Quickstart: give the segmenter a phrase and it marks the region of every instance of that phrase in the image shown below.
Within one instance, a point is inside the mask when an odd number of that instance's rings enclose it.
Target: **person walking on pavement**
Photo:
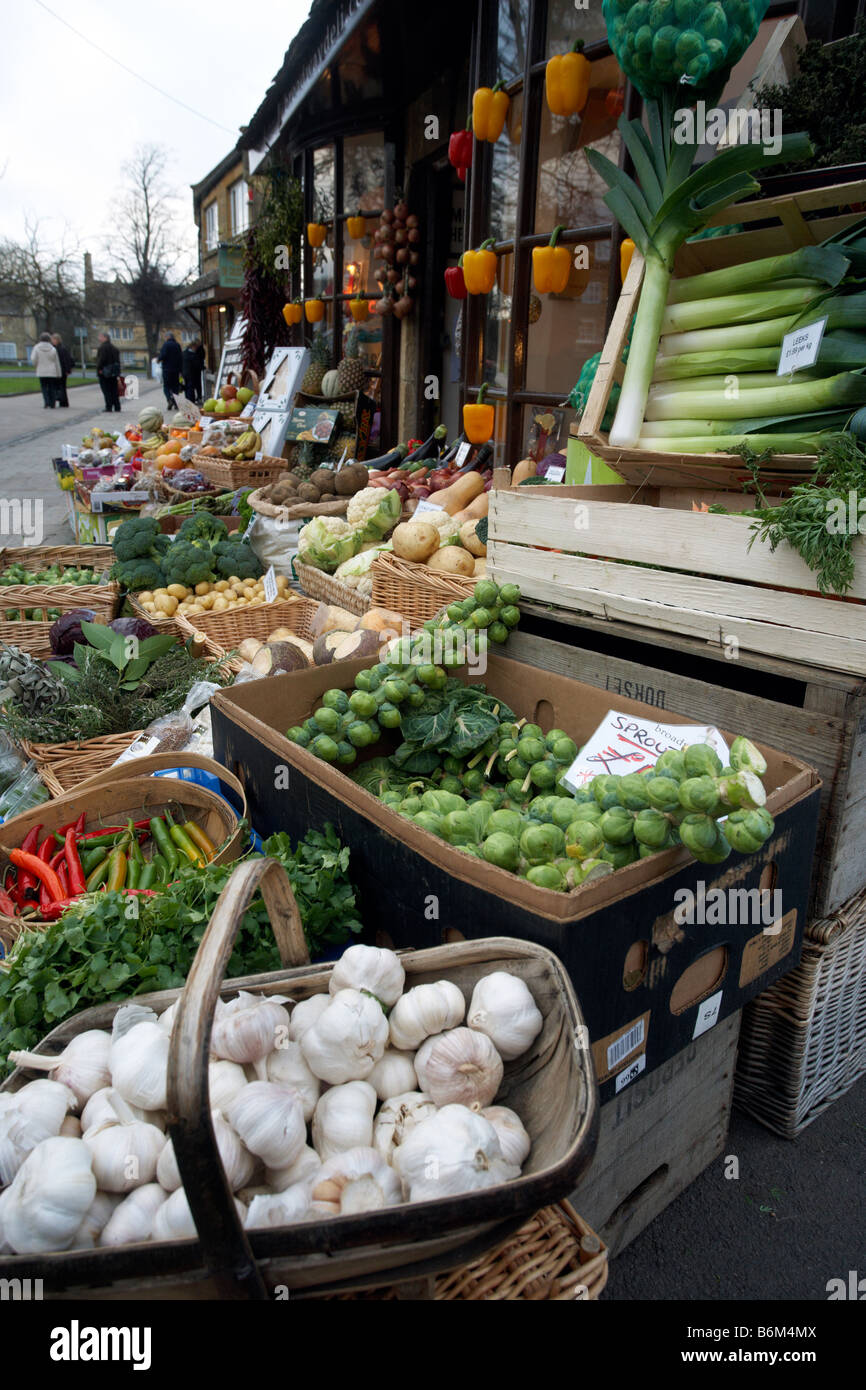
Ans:
[[[61,369],[60,381],[57,390],[57,402],[60,407],[69,408],[69,403],[67,389],[68,378],[74,367],[74,361],[69,351],[63,343],[62,337],[58,334],[53,334],[51,340],[57,353]]]
[[[53,409],[56,402],[56,393],[62,373],[60,360],[49,333],[41,333],[40,338],[31,351],[30,358],[40,383],[43,397],[44,408]]]
[[[176,394],[180,389],[183,364],[183,356],[181,348],[172,333],[168,333],[158,355],[158,360],[162,367],[164,392],[169,409],[177,409]]]
[[[204,366],[204,351],[200,339],[195,339],[183,350],[182,361],[183,377],[186,397],[189,401],[201,404],[203,399],[202,392],[202,374]]]
[[[104,332],[99,334],[99,346],[96,362],[97,374],[105,402],[105,413],[120,411],[119,394],[120,356],[108,333]]]

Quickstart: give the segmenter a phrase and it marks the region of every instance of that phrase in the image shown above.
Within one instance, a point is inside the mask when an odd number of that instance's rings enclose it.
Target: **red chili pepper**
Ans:
[[[444,277],[446,289],[451,298],[458,300],[467,298],[467,290],[462,266],[458,265],[445,270]]]
[[[69,897],[70,893],[70,886],[66,863],[61,863],[57,868],[56,872],[60,884],[62,896],[64,899]]]
[[[67,897],[48,904],[44,909],[40,909],[40,917],[45,920],[52,921],[56,920],[68,909],[77,905],[78,898],[69,898]]]
[[[76,839],[84,833],[86,822],[86,811],[82,811],[75,823],[74,830]]]
[[[83,893],[86,889],[86,881],[76,844],[77,826],[67,831],[65,843],[65,854],[70,888],[73,894]]]
[[[9,855],[10,861],[15,867],[26,869],[33,873],[47,890],[50,896],[50,901],[56,901],[65,896],[58,875],[51,868],[47,859],[40,857],[49,840],[45,840],[36,855],[28,854],[19,849],[12,849]]]
[[[65,848],[57,851],[51,858],[49,862],[51,868],[56,872],[59,864],[65,860]]]
[[[93,838],[122,833],[129,828],[125,825],[119,825],[117,826],[108,826],[75,835],[78,841],[87,841]],[[136,830],[149,829],[149,819],[133,823]]]
[[[18,904],[4,891],[0,891],[0,912],[12,918],[18,914]]]
[[[35,876],[26,872],[22,872],[17,875],[17,880],[15,888],[15,899],[21,906],[28,894],[35,895],[37,884]],[[26,835],[20,847],[24,853],[35,853],[38,846],[39,834],[42,828],[41,823],[33,827]]]
[[[473,136],[471,130],[467,129],[452,133],[449,139],[448,152],[449,162],[459,171],[463,169],[465,178],[465,170],[471,166],[473,153]]]

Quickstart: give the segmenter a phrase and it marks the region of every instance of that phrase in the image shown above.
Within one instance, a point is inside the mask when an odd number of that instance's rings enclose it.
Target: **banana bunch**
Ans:
[[[236,442],[223,450],[223,457],[236,461],[253,459],[256,453],[260,451],[262,447],[261,437],[254,429],[249,429],[240,436]]]

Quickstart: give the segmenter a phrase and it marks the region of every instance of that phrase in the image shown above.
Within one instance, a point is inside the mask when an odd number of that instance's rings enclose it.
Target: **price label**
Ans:
[[[272,564],[264,575],[263,585],[266,602],[271,603],[275,601],[278,593],[277,589],[275,572]]]
[[[562,466],[554,466],[547,470],[545,476],[546,482],[551,483],[561,483],[565,475],[565,468]]]
[[[421,499],[412,516],[416,516],[423,512],[438,511],[442,509],[432,499]]]
[[[467,459],[472,446],[470,442],[464,441],[459,447],[454,462],[458,469]]]
[[[717,993],[704,1001],[699,1006],[693,1034],[693,1040],[714,1027],[718,1020],[724,991],[718,991]]]
[[[826,317],[813,323],[794,330],[783,337],[777,373],[779,377],[813,366],[817,359],[822,338],[827,322]]]
[[[646,1066],[646,1055],[642,1054],[624,1070],[616,1076],[615,1087],[615,1091],[617,1094],[626,1086],[640,1075],[644,1070]]]

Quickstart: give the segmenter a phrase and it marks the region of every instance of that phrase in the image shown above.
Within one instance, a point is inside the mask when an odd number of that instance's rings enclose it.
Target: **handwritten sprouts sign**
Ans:
[[[676,725],[668,726],[654,720],[610,710],[561,779],[575,792],[598,775],[641,773],[653,767],[662,753],[672,750],[680,751],[692,744],[706,742],[712,746],[725,765],[730,761],[728,748],[719,731],[712,726]]]

